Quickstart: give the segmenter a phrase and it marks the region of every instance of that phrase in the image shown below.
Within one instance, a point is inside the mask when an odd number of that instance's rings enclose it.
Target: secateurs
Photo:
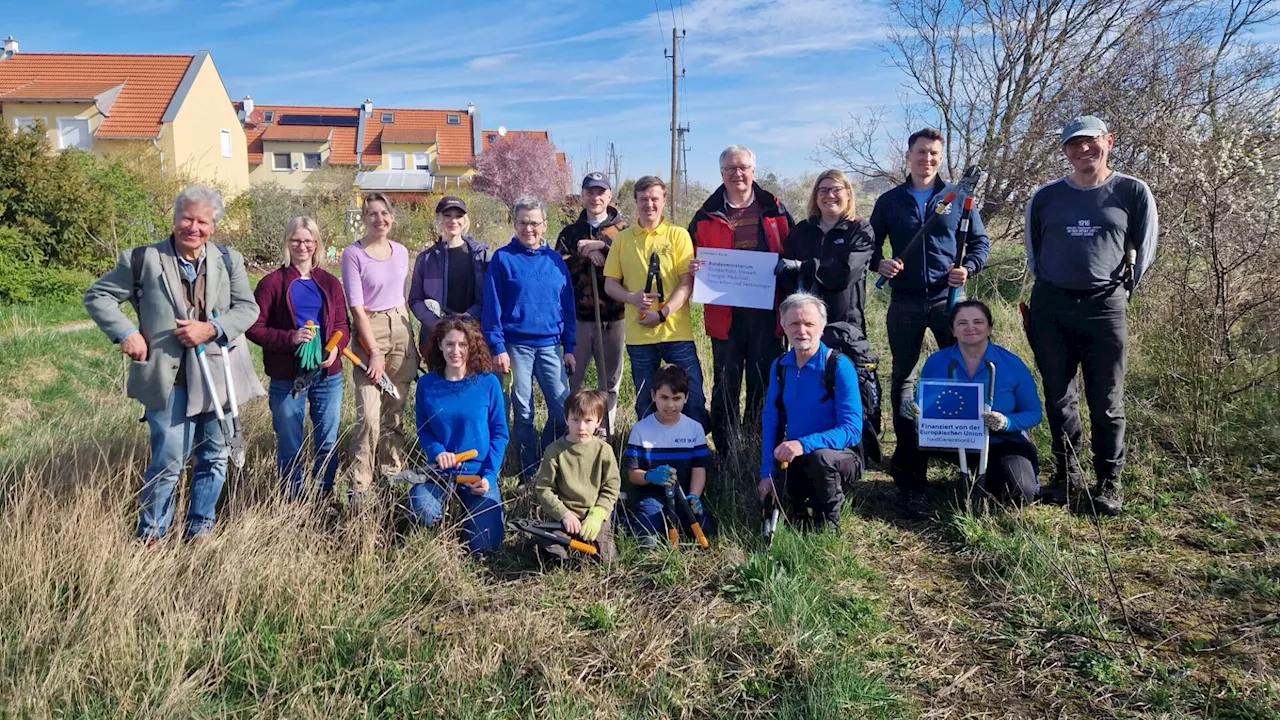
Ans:
[[[584,554],[594,556],[598,554],[597,546],[574,538],[564,531],[563,527],[560,523],[548,521],[539,521],[524,519],[516,519],[508,522],[508,526],[512,531],[520,532],[540,540],[554,543]]]

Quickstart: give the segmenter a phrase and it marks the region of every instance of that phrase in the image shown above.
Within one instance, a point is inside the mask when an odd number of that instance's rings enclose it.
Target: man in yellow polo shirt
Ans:
[[[652,377],[664,362],[679,366],[688,373],[690,380],[689,394],[683,413],[702,424],[704,430],[710,428],[703,389],[703,376],[694,341],[689,309],[692,281],[689,265],[694,256],[693,243],[686,229],[668,223],[664,216],[666,185],[659,177],[645,176],[637,181],[634,189],[637,207],[638,222],[617,235],[607,257],[604,271],[606,293],[615,300],[626,304],[625,327],[627,349],[636,393],[637,421],[655,411],[650,389]]]

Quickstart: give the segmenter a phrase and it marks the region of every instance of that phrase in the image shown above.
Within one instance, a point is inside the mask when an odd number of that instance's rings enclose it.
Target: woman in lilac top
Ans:
[[[375,469],[383,476],[395,475],[404,469],[403,411],[410,384],[416,375],[419,359],[413,340],[405,293],[409,266],[409,254],[404,246],[388,238],[395,219],[394,209],[390,199],[381,193],[369,193],[363,197],[363,218],[366,228],[366,235],[343,251],[341,263],[344,287],[357,341],[353,350],[367,366],[367,373],[354,372],[357,400],[357,420],[352,439],[350,472],[353,510],[359,510],[368,503]],[[396,399],[382,392],[376,382],[385,375],[396,385],[400,398]]]

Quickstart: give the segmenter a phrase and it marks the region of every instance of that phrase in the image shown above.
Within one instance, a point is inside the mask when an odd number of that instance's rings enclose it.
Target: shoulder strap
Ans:
[[[132,249],[131,255],[132,288],[131,301],[136,305],[141,296],[142,266],[145,259],[145,252],[148,246],[140,246]]]
[[[229,249],[221,245],[216,245],[221,253],[225,269],[229,280],[232,275],[232,261]]]
[[[787,422],[786,415],[786,410],[783,398],[785,383],[785,367],[781,361],[785,355],[775,360],[775,376],[778,387],[778,391],[775,404],[778,417],[776,444],[780,444],[785,437],[785,430]]]
[[[840,351],[836,349],[830,349],[826,361],[826,365],[824,369],[824,395],[819,402],[827,402],[835,399],[836,385],[836,378],[838,362],[842,355]]]

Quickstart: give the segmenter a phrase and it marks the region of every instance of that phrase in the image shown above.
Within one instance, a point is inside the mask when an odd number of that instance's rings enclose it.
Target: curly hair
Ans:
[[[467,376],[492,372],[492,356],[477,322],[467,316],[449,315],[440,320],[430,332],[422,350],[424,360],[429,370],[442,374],[447,363],[440,345],[449,333],[456,330],[464,334],[467,342]]]

